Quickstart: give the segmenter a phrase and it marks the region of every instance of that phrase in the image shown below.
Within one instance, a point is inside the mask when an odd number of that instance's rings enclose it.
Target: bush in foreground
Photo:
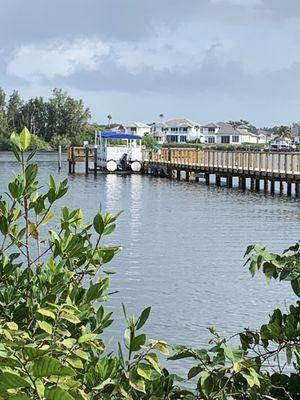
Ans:
[[[29,399],[65,400],[110,399],[149,400],[194,399],[280,399],[295,400],[300,398],[300,307],[298,302],[283,313],[275,309],[268,322],[256,331],[247,329],[227,340],[211,328],[212,338],[206,349],[193,349],[186,346],[176,346],[168,360],[193,359],[195,365],[188,371],[187,378],[194,383],[196,389],[186,390],[184,381],[160,366],[159,353],[163,356],[169,356],[169,347],[166,342],[159,340],[149,340],[141,331],[150,314],[150,308],[146,308],[137,319],[128,315],[124,306],[124,314],[127,326],[124,337],[124,343],[119,343],[116,354],[108,353],[101,334],[112,324],[112,314],[105,310],[103,303],[109,299],[109,272],[104,269],[121,248],[102,246],[101,239],[114,231],[119,214],[114,216],[98,212],[91,223],[85,221],[81,208],[73,210],[64,207],[57,219],[57,229],[51,229],[48,224],[55,216],[52,208],[56,201],[65,195],[68,189],[66,180],[58,184],[50,177],[48,188],[42,193],[37,179],[38,169],[36,164],[29,163],[34,153],[25,158],[24,151],[30,147],[31,136],[26,127],[20,135],[12,134],[11,139],[13,151],[20,164],[20,173],[8,186],[7,196],[0,199],[0,399],[24,400]],[[300,297],[300,245],[296,244],[281,255],[271,253],[261,246],[250,246],[246,253],[252,276],[261,268],[269,281],[271,278],[289,281],[296,295]],[[234,337],[234,347],[230,344]]]

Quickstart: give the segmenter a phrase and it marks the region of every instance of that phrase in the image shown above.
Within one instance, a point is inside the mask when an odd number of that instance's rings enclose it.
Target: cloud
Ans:
[[[211,0],[209,1],[213,4],[217,4],[228,5],[246,7],[253,6],[257,6],[262,4],[262,0]]]
[[[110,50],[109,46],[101,41],[92,39],[78,39],[71,41],[57,40],[53,40],[45,44],[25,44],[19,47],[14,53],[7,65],[7,74],[30,81],[37,80],[43,78],[53,78],[57,76],[67,77],[79,70],[84,70],[93,71],[98,69],[104,58],[108,55]]]

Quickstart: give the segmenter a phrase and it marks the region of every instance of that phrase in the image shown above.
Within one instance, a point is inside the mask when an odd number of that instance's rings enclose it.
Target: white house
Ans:
[[[242,125],[236,129],[232,125],[223,122],[219,122],[215,124],[211,123],[202,127],[202,133],[205,143],[228,144],[236,144],[236,145],[244,143],[254,144],[259,143],[267,143],[267,138],[266,134],[261,131],[256,132],[258,133],[251,132],[247,126]]]
[[[156,139],[160,143],[184,143],[197,140],[201,142],[201,124],[195,122],[188,119],[174,119],[163,122],[152,124],[152,132]]]
[[[151,126],[151,133],[159,144],[163,144],[167,143],[167,139],[166,134],[168,126],[163,122],[158,122],[160,123],[153,123]]]
[[[292,127],[291,132],[294,138],[295,143],[299,144],[300,142],[300,123],[294,123]]]
[[[149,134],[151,131],[151,126],[141,122],[135,122],[126,124],[123,125],[126,132],[137,135],[142,136]]]

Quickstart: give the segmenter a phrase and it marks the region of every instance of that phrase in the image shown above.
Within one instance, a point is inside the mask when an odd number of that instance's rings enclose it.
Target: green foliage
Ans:
[[[152,148],[153,146],[158,144],[154,136],[152,135],[146,135],[142,137],[142,144],[148,148]]]
[[[86,140],[85,135],[89,136],[90,130],[94,128],[94,125],[89,124],[90,114],[89,109],[85,107],[82,101],[75,99],[62,90],[56,89],[52,90],[52,95],[48,101],[44,101],[41,97],[32,98],[25,102],[21,98],[20,94],[15,90],[6,102],[5,92],[0,88],[0,150],[10,150],[9,136],[11,131],[21,131],[23,126],[29,126],[34,136],[35,147],[39,150],[51,150],[51,146],[57,150],[58,143],[65,147],[74,141],[73,138],[84,138],[81,143]]]
[[[54,214],[53,205],[66,194],[68,188],[67,179],[58,184],[50,176],[47,190],[41,194],[38,179],[38,166],[29,162],[33,153],[26,158],[24,153],[29,147],[33,137],[25,127],[19,135],[12,133],[11,144],[17,159],[20,163],[20,172],[8,186],[7,196],[0,198],[0,393],[0,399],[83,399],[163,399],[181,398],[180,390],[174,386],[172,377],[160,365],[158,354],[168,354],[168,346],[164,341],[149,340],[141,330],[149,317],[150,308],[146,308],[137,319],[128,315],[124,307],[127,326],[123,344],[118,344],[118,355],[107,353],[102,334],[112,323],[112,313],[105,310],[104,304],[109,298],[109,277],[103,268],[119,252],[121,248],[101,245],[101,238],[114,232],[119,214],[114,215],[98,212],[91,223],[85,220],[81,209],[71,210],[64,206],[59,216]],[[55,225],[47,226],[53,219]]]

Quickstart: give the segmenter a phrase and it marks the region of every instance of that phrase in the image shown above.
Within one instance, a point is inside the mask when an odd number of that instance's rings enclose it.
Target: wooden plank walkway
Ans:
[[[300,197],[300,153],[296,152],[273,152],[251,151],[228,151],[206,150],[192,148],[188,149],[172,148],[163,148],[159,152],[147,151],[143,151],[142,172],[171,178],[175,176],[179,181],[182,177],[182,171],[187,181],[191,179],[198,180],[203,177],[207,185],[211,183],[211,176],[214,175],[214,181],[217,186],[221,186],[221,180],[226,178],[226,184],[229,188],[233,187],[233,178],[238,178],[238,187],[243,190],[248,186],[254,190],[259,191],[263,180],[264,192],[270,191],[273,195],[276,190],[275,183],[279,181],[279,192],[282,194],[285,186],[288,197],[295,193],[296,197]],[[87,175],[91,170],[96,174],[98,169],[97,162],[97,149],[90,147],[70,147],[68,150],[69,172],[75,174],[75,166],[77,162],[85,162],[85,171]],[[93,162],[93,168],[90,168],[90,162]],[[247,184],[250,177],[250,185]]]
[[[156,175],[165,175],[171,178],[175,170],[177,179],[181,179],[181,171],[185,172],[186,180],[190,179],[191,172],[196,178],[203,174],[207,185],[210,183],[210,175],[215,175],[215,182],[217,186],[221,186],[221,178],[226,178],[228,188],[232,187],[232,178],[237,177],[239,180],[239,187],[246,190],[247,184],[247,179],[250,178],[250,187],[256,190],[260,190],[260,181],[264,181],[264,190],[268,191],[269,181],[271,194],[275,194],[275,182],[280,182],[280,191],[282,194],[284,182],[286,185],[287,191],[287,195],[291,197],[292,191],[299,197],[300,193],[300,153],[292,152],[284,152],[238,151],[226,151],[191,149],[162,149],[157,153],[152,152],[145,154],[144,161],[144,168],[146,172],[154,173]],[[291,185],[295,186],[293,190]]]

